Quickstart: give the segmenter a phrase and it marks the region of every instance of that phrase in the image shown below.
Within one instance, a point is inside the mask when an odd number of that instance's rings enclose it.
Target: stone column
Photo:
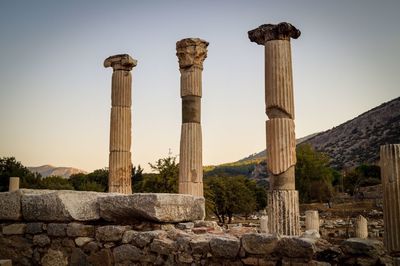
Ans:
[[[137,61],[133,59],[127,54],[121,54],[108,57],[104,62],[104,67],[112,67],[113,69],[112,81],[111,104],[110,139],[109,170],[109,176],[108,180],[109,192],[116,192],[126,194],[132,194],[131,183],[131,173],[132,169],[131,156],[131,89],[132,79],[131,72],[132,68],[136,66]]]
[[[384,241],[386,248],[392,256],[397,258],[397,262],[400,264],[400,144],[392,144],[388,145],[384,145],[380,147],[380,157],[381,177],[383,189],[383,195],[384,199],[383,202],[384,228],[385,230]]]
[[[9,182],[9,192],[10,192],[14,191],[19,190],[19,185],[20,181],[19,177],[10,177]]]
[[[268,216],[267,216],[265,211],[263,211],[262,216],[260,218],[260,233],[266,233],[270,232],[268,230]]]
[[[179,67],[181,75],[180,82],[180,89],[182,100],[182,121],[180,147],[179,172],[179,194],[190,194],[196,196],[203,196],[202,142],[201,117],[202,76],[203,63],[207,55],[207,50],[208,42],[197,38],[188,38],[180,40],[176,44],[177,55],[179,62]]]
[[[309,210],[305,212],[305,230],[316,230],[318,233],[319,231],[320,224],[319,221],[319,215],[318,211],[313,210]]]
[[[355,237],[358,238],[368,238],[368,224],[367,219],[362,216],[363,215],[358,215],[355,222]]]
[[[294,109],[293,88],[291,54],[291,49],[290,38],[297,39],[300,35],[300,31],[290,24],[284,22],[276,25],[266,24],[248,32],[250,41],[265,46],[265,91],[266,113],[269,118],[266,123],[267,163],[267,168],[271,175],[270,181],[270,190],[268,194],[268,207],[269,225],[270,233],[275,233],[283,235],[300,235],[298,191],[295,190],[295,174],[294,170],[296,162],[296,144],[294,126]]]

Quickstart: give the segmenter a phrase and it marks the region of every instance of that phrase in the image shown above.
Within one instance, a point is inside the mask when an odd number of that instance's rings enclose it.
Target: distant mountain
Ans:
[[[370,110],[360,115],[355,118],[329,130],[320,133],[304,142],[312,145],[317,150],[327,153],[331,158],[331,166],[339,169],[350,168],[364,163],[371,164],[377,163],[379,159],[379,149],[381,145],[388,144],[400,143],[400,97],[392,100]]]
[[[297,140],[297,145],[307,143],[311,145],[317,150],[328,154],[331,159],[331,166],[339,170],[354,167],[364,163],[371,164],[376,164],[379,159],[379,149],[380,145],[397,143],[400,143],[400,96],[388,102],[382,104],[338,126],[323,132],[313,134]],[[264,160],[266,155],[266,150],[258,152],[238,161],[243,163],[247,162]]]
[[[85,171],[80,169],[69,167],[57,167],[49,165],[42,165],[44,166],[34,167],[28,167],[28,169],[32,172],[36,172],[42,175],[42,177],[53,176],[60,176],[65,178],[69,178],[72,174],[83,173],[88,173]]]

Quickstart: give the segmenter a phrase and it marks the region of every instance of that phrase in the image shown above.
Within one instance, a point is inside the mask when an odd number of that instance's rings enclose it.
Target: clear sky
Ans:
[[[264,77],[264,48],[248,41],[247,31],[266,23],[290,22],[302,31],[300,38],[292,41],[292,47],[297,137],[332,128],[384,102],[400,96],[400,15],[400,1],[217,1],[38,1],[2,0],[0,7],[0,156],[14,156],[26,166],[36,166],[46,164],[75,167],[90,171],[108,166],[109,123],[111,100],[111,69],[105,69],[102,64],[106,57],[120,53],[128,53],[139,62],[133,70],[133,95],[132,162],[148,169],[148,163],[167,156],[170,148],[173,155],[178,155],[181,119],[181,102],[179,90],[179,73],[175,47],[176,41],[188,37],[201,37],[209,42],[208,57],[204,62],[202,112],[203,142],[203,163],[208,165],[235,161],[265,148]]]

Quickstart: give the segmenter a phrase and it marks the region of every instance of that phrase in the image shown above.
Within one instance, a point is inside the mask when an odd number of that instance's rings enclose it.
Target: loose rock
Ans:
[[[110,226],[106,226],[98,227],[96,231],[96,238],[98,241],[102,241],[106,242],[111,241],[120,241],[125,231],[130,229],[130,227],[128,226],[124,226],[108,225]]]
[[[50,239],[47,235],[43,234],[39,235],[35,235],[33,238],[33,244],[36,245],[40,245],[38,246],[43,247],[49,244],[50,244]]]
[[[240,246],[240,242],[239,240],[235,238],[219,237],[215,237],[210,240],[210,245],[212,254],[217,257],[230,258],[235,258],[239,251]]]
[[[56,266],[54,265],[61,266],[67,266],[68,264],[68,258],[60,251],[49,249],[48,251],[43,257],[41,261],[43,266]]]
[[[243,247],[244,248],[246,252],[253,254],[269,254],[273,252],[277,246],[278,242],[278,238],[276,235],[262,234],[257,234],[253,233],[251,234],[247,234],[243,235],[241,239]]]
[[[11,224],[3,227],[2,232],[5,235],[12,235],[23,234],[25,233],[26,225],[27,224]]]

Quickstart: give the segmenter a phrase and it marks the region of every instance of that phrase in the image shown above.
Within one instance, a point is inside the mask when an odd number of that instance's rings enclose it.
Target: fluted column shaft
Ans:
[[[355,222],[355,237],[358,238],[368,238],[368,222],[366,218],[361,215],[358,215]]]
[[[116,192],[126,194],[132,194],[131,181],[132,172],[131,151],[130,153],[131,145],[131,94],[132,78],[130,70],[138,63],[128,55],[114,55],[105,60],[104,67],[113,67],[111,98],[110,132],[109,159],[109,167],[108,192]]]
[[[275,233],[283,235],[299,235],[300,233],[298,192],[295,189],[296,142],[295,137],[294,114],[293,84],[292,71],[290,38],[298,38],[301,32],[289,23],[281,23],[277,25],[266,24],[248,32],[250,40],[265,47],[265,93],[266,113],[269,118],[266,122],[267,164],[267,168],[270,173],[270,190],[268,194],[268,204],[269,228],[271,233]]]
[[[14,191],[19,190],[20,182],[20,178],[18,177],[10,177],[9,182],[9,192],[10,192]]]
[[[305,227],[306,231],[309,230],[316,230],[318,233],[319,231],[320,223],[319,219],[319,215],[318,211],[313,210],[309,210],[305,212]]]
[[[383,210],[384,218],[384,225],[385,231],[384,242],[387,249],[391,254],[392,256],[397,257],[400,266],[400,144],[391,144],[389,145],[384,145],[380,147],[380,156],[381,178],[382,182],[384,199],[383,203],[384,211]]]
[[[201,118],[202,75],[203,63],[207,55],[207,48],[208,44],[206,41],[196,38],[188,38],[177,42],[176,46],[181,76],[180,81],[180,87],[182,102],[182,121],[180,145],[179,170],[179,193],[184,194],[190,194],[196,196],[203,196],[203,179],[202,156],[202,141]]]

